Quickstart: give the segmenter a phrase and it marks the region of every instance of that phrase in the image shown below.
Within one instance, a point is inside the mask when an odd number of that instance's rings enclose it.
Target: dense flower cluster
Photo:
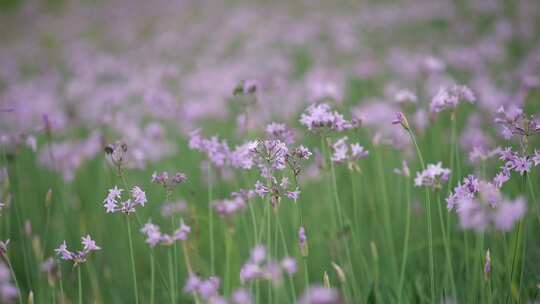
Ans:
[[[464,181],[457,186],[447,199],[448,207],[449,211],[455,209],[459,217],[460,221],[461,227],[465,229],[473,229],[477,231],[483,231],[492,226],[497,229],[503,231],[508,231],[513,227],[514,223],[524,216],[526,209],[526,204],[525,199],[520,197],[513,201],[505,198],[496,185],[490,182],[481,181],[470,174]]]
[[[107,213],[111,213],[122,212],[127,214],[136,212],[136,207],[140,206],[144,207],[144,206],[147,201],[145,192],[141,188],[137,186],[133,187],[130,192],[132,198],[122,201],[122,193],[124,190],[116,186],[109,190],[108,194],[104,201],[104,205]]]
[[[428,164],[426,169],[421,172],[417,172],[414,182],[416,187],[429,187],[437,190],[441,189],[443,183],[447,182],[450,174],[450,169],[444,168],[442,167],[442,163],[438,162],[437,164]]]
[[[187,240],[188,236],[191,231],[191,227],[185,224],[183,220],[181,220],[180,227],[171,235],[161,233],[159,226],[154,224],[149,221],[141,228],[140,232],[147,237],[146,241],[151,247],[155,247],[158,244],[168,246],[172,245],[175,241],[182,240]]]
[[[442,87],[433,98],[430,105],[430,111],[434,113],[440,112],[446,109],[456,108],[461,101],[465,101],[470,103],[474,103],[476,101],[476,97],[468,87],[461,85],[454,85],[450,87]]]
[[[189,146],[190,149],[196,150],[207,154],[208,158],[211,162],[211,163],[217,167],[221,167],[225,165],[229,155],[230,151],[228,144],[225,140],[220,141],[217,136],[214,136],[209,139],[202,137],[200,129],[196,129],[190,133]]]
[[[251,251],[250,257],[246,263],[242,267],[240,271],[240,279],[243,284],[250,281],[259,279],[268,280],[274,283],[280,283],[282,280],[283,273],[291,275],[297,272],[297,268],[296,261],[290,257],[285,257],[279,262],[275,260],[267,254],[265,246],[257,245]]]
[[[500,126],[502,135],[505,139],[509,139],[515,136],[524,137],[531,136],[535,134],[540,133],[540,122],[533,116],[527,116],[520,107],[514,107],[506,109],[502,106],[497,110],[497,114],[495,118],[495,122]]]
[[[82,238],[83,250],[81,250],[74,252],[69,251],[66,244],[66,241],[63,241],[60,245],[55,251],[60,257],[61,259],[73,261],[75,267],[87,261],[86,260],[89,254],[94,251],[101,250],[101,248],[96,245],[95,241],[91,239],[92,238],[88,235]]]
[[[306,112],[301,115],[300,123],[308,128],[308,130],[315,132],[340,131],[358,127],[360,123],[359,121],[354,119],[350,121],[344,119],[343,115],[335,111],[332,112],[329,105],[323,103],[321,104],[311,104],[306,110]]]
[[[276,139],[281,141],[284,142],[289,145],[294,143],[294,137],[295,137],[294,133],[286,124],[278,123],[273,122],[273,123],[268,124],[265,129],[267,136],[272,139]]]

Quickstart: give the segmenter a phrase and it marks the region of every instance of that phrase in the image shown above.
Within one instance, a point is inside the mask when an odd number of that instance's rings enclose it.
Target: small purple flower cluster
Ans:
[[[294,139],[295,137],[294,133],[286,124],[278,123],[273,122],[273,123],[268,124],[265,129],[267,136],[272,139],[276,139],[286,143],[286,144],[290,145],[294,143]]]
[[[187,180],[187,175],[181,172],[177,172],[172,178],[169,178],[169,176],[168,172],[162,171],[164,172],[155,172],[152,174],[151,181],[153,183],[161,185],[168,191],[172,190],[174,186],[183,183]]]
[[[11,303],[20,295],[17,288],[11,281],[11,272],[8,266],[4,262],[0,262],[0,302],[5,303]]]
[[[254,280],[261,279],[268,280],[274,283],[278,283],[282,281],[283,272],[284,273],[291,275],[297,272],[297,268],[296,261],[290,257],[283,258],[281,262],[276,261],[268,255],[265,247],[261,245],[256,245],[251,251],[250,258],[242,267],[240,271],[240,279],[242,283],[245,283]]]
[[[322,104],[311,104],[306,110],[306,112],[301,115],[300,123],[308,128],[308,130],[318,133],[341,131],[358,127],[360,123],[358,120],[354,119],[350,121],[344,119],[343,115],[335,111],[331,112],[329,104],[320,103]]]
[[[450,87],[442,87],[433,98],[430,105],[430,111],[433,113],[438,113],[446,109],[452,109],[457,107],[461,101],[465,101],[470,103],[474,103],[476,101],[476,97],[469,88],[463,85],[454,85]]]
[[[447,168],[443,168],[441,161],[436,164],[428,164],[426,169],[422,172],[418,172],[414,181],[416,187],[429,187],[435,190],[440,190],[442,186],[442,183],[447,182],[451,171]]]
[[[255,185],[254,191],[259,197],[264,198],[267,194],[271,194],[270,202],[273,207],[276,207],[280,200],[284,197],[291,199],[296,202],[301,191],[300,191],[298,187],[294,188],[294,190],[290,190],[290,183],[288,177],[282,177],[280,182],[276,177],[271,176],[269,180],[270,182],[270,186],[266,186],[258,180]]]
[[[219,201],[213,203],[212,206],[219,215],[223,217],[226,216],[231,216],[235,214],[242,209],[246,208],[248,202],[256,195],[254,190],[248,190],[242,189],[238,192],[233,192],[230,199],[219,200]]]
[[[127,201],[122,201],[122,193],[124,190],[115,186],[114,188],[110,189],[108,194],[104,201],[104,205],[107,213],[111,213],[122,212],[127,214],[135,212],[136,207],[140,206],[144,207],[144,206],[147,201],[145,192],[141,188],[137,186],[133,187],[130,192],[132,198],[125,200]]]
[[[501,167],[501,171],[495,176],[494,181],[495,185],[500,188],[506,182],[510,179],[511,173],[513,170],[523,176],[525,174],[530,172],[533,166],[537,166],[540,165],[540,151],[536,150],[534,152],[532,155],[521,155],[514,151],[513,152],[511,147],[508,147],[499,151],[499,159],[505,162],[503,166]]]
[[[82,237],[83,250],[78,251],[76,252],[72,252],[68,250],[65,239],[55,251],[59,255],[61,259],[65,260],[69,260],[74,262],[74,266],[77,266],[85,262],[89,253],[93,251],[101,250],[101,248],[96,245],[95,241],[91,239],[89,235]]]
[[[189,148],[195,150],[202,152],[207,154],[209,161],[217,167],[222,167],[225,165],[230,153],[229,146],[225,140],[220,141],[217,136],[214,136],[209,139],[202,137],[200,129],[196,129],[189,134],[190,137],[189,142]]]
[[[509,109],[505,109],[502,105],[497,111],[497,114],[495,118],[495,123],[501,126],[501,134],[506,140],[510,139],[514,136],[526,137],[531,136],[535,134],[540,133],[540,123],[536,120],[534,116],[529,117],[524,113],[522,109],[517,107],[513,107]]]
[[[325,287],[318,285],[313,285],[315,286],[310,286],[304,291],[303,295],[299,298],[298,304],[340,304],[342,303],[339,291],[333,288]]]
[[[215,276],[212,276],[205,280],[203,280],[198,276],[194,274],[190,274],[189,278],[188,278],[183,290],[187,293],[195,293],[208,300],[213,297],[218,296],[218,291],[221,283],[219,277]]]
[[[341,138],[331,145],[333,152],[331,159],[333,162],[338,163],[354,162],[360,159],[365,158],[369,155],[369,151],[365,150],[365,148],[358,143],[350,144],[347,143],[348,137],[346,136]]]
[[[496,230],[507,231],[513,227],[514,223],[523,217],[526,211],[526,204],[525,199],[520,197],[512,201],[504,198],[498,186],[492,182],[480,181],[472,175],[469,175],[457,186],[447,199],[447,206],[449,210],[455,209],[459,217],[461,227],[465,229],[472,229],[478,231],[483,231],[487,228],[493,226]]]
[[[187,210],[187,204],[185,201],[181,200],[176,202],[171,202],[163,204],[161,208],[161,213],[162,217],[170,217],[175,214],[177,213],[181,213]]]
[[[171,235],[161,233],[159,226],[154,224],[149,221],[141,228],[140,232],[146,235],[147,238],[146,241],[151,247],[155,247],[158,244],[168,246],[172,245],[175,241],[182,240],[187,240],[188,236],[191,231],[191,227],[185,224],[183,220],[181,220],[180,227]]]

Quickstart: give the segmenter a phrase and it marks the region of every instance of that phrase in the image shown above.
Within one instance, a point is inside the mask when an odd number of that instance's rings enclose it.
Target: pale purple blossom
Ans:
[[[442,111],[445,109],[456,108],[461,101],[465,101],[470,103],[474,103],[476,101],[476,97],[468,87],[461,85],[454,85],[450,87],[442,87],[433,98],[430,105],[430,112],[437,113]]]
[[[61,259],[65,260],[69,260],[74,262],[74,266],[78,266],[86,261],[89,254],[94,251],[101,250],[101,248],[96,245],[95,241],[93,241],[89,235],[82,237],[83,250],[74,252],[68,250],[65,239],[54,251],[59,255]]]
[[[329,105],[322,103],[324,104],[313,104],[308,107],[305,112],[301,115],[300,122],[303,125],[307,127],[309,131],[317,132],[336,131],[342,131],[348,129],[354,128],[358,126],[358,121],[348,121],[344,119],[343,115],[342,115],[336,111],[331,111]]]
[[[438,162],[437,164],[428,164],[427,168],[423,171],[417,173],[415,180],[415,187],[429,187],[435,189],[440,189],[443,183],[447,181],[450,174],[450,170],[442,167],[442,163]]]
[[[328,288],[318,285],[312,285],[307,288],[299,299],[298,304],[341,304],[341,298],[339,293],[336,289],[332,288]]]

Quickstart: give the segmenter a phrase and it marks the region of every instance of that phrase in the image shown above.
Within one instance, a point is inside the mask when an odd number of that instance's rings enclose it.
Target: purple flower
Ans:
[[[189,234],[191,231],[191,227],[185,224],[183,220],[181,220],[180,228],[174,232],[174,239],[177,240],[187,240],[187,238]]]
[[[531,160],[526,156],[522,157],[517,157],[513,160],[514,166],[514,170],[520,173],[520,175],[524,175],[526,172],[529,173],[531,169],[533,164]]]
[[[229,156],[230,162],[232,167],[237,168],[247,169],[251,169],[255,163],[254,156],[254,151],[258,145],[258,141],[250,141],[242,145],[236,147],[234,151],[231,152]]]
[[[286,192],[286,196],[290,199],[294,200],[295,204],[297,201],[298,197],[300,193],[300,191],[298,187],[297,187],[295,191],[290,191]]]
[[[422,172],[417,172],[417,175],[415,179],[415,186],[420,187],[430,187],[434,189],[439,189],[442,187],[441,183],[447,181],[451,170],[442,167],[442,163],[438,162],[437,164],[428,164],[427,168]]]
[[[67,247],[65,239],[56,250],[55,248],[55,252],[60,255],[63,260],[70,260],[72,259],[73,253],[68,250]]]
[[[312,104],[306,109],[306,113],[301,114],[300,123],[308,128],[308,130],[316,132],[333,131],[341,131],[352,128],[357,127],[357,122],[350,122],[344,119],[342,115],[335,111],[333,112],[330,111],[330,106],[326,104]]]
[[[296,260],[290,257],[286,257],[281,261],[281,265],[287,274],[291,275],[297,272],[297,267]]]
[[[269,189],[265,186],[259,181],[256,181],[255,185],[255,189],[254,190],[257,195],[262,198],[263,197],[269,192]]]
[[[93,251],[101,250],[101,248],[96,245],[89,235],[85,236],[87,237],[82,237],[83,251],[72,252],[68,250],[65,240],[61,243],[59,247],[54,250],[63,260],[69,260],[73,261],[75,267],[85,262],[86,262],[87,256]]]
[[[485,276],[488,277],[491,273],[491,259],[490,250],[488,249],[487,248],[485,257],[484,272]]]
[[[293,143],[294,143],[294,135],[293,131],[284,124],[276,123],[274,122],[267,125],[265,130],[268,136],[273,139],[277,139],[284,142],[289,145]]]
[[[457,107],[460,101],[466,101],[473,104],[476,100],[476,98],[472,92],[468,87],[461,85],[453,85],[452,87],[440,88],[436,95],[433,98],[430,105],[430,112],[437,113],[443,111],[444,109],[455,108]]]
[[[336,163],[353,162],[359,159],[367,157],[369,155],[369,151],[367,151],[361,146],[357,143],[349,145],[347,143],[348,137],[345,136],[339,139],[339,140],[332,144],[333,155],[331,156],[331,160]]]
[[[540,152],[539,150],[535,150],[534,154],[532,158],[532,162],[533,161],[535,166],[536,166],[540,165]]]
[[[526,211],[526,203],[524,198],[520,197],[513,201],[507,201],[503,202],[496,212],[495,216],[494,223],[497,228],[502,231],[509,231],[513,226],[515,222],[519,220],[525,215]]]
[[[136,186],[134,186],[131,191],[131,193],[133,200],[136,205],[140,205],[144,207],[144,206],[147,201],[145,193],[140,187]]]
[[[327,288],[319,285],[315,285],[307,288],[299,299],[298,304],[341,304],[341,301],[339,293],[336,289],[331,288]]]
[[[101,248],[96,245],[95,241],[91,239],[90,235],[86,235],[85,237],[82,237],[82,243],[84,247],[83,250],[88,251],[92,251],[101,250]]]

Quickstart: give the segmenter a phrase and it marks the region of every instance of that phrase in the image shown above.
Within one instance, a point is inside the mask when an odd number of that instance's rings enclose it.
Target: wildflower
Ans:
[[[243,283],[253,280],[261,279],[268,280],[274,283],[279,283],[282,279],[283,272],[290,274],[294,274],[297,270],[296,261],[290,257],[286,257],[279,263],[267,254],[266,248],[261,245],[257,245],[252,250],[250,254],[250,258],[245,262],[240,271],[240,281]]]
[[[491,268],[492,268],[490,250],[488,249],[487,248],[485,256],[484,273],[486,278],[488,278],[490,276],[491,272]]]
[[[407,120],[407,119],[403,113],[404,112],[396,112],[395,114],[395,118],[392,122],[392,124],[400,124],[405,130],[409,130],[410,128],[409,124]]]
[[[399,90],[394,96],[394,100],[398,103],[402,104],[406,103],[410,103],[414,104],[418,102],[418,97],[412,92],[408,90]]]
[[[125,201],[121,201],[123,189],[119,189],[116,185],[114,188],[110,189],[108,194],[104,201],[104,205],[107,213],[111,213],[122,212],[127,214],[135,212],[135,208],[138,206],[144,206],[147,201],[146,195],[144,191],[139,187],[135,186],[130,190],[131,198]]]
[[[540,165],[540,152],[539,150],[535,150],[534,154],[532,158],[532,162],[533,161],[535,166],[536,166]]]
[[[336,111],[332,112],[330,110],[330,105],[324,104],[312,104],[306,109],[306,113],[301,114],[300,123],[308,128],[309,131],[317,132],[336,131],[342,131],[348,129],[354,128],[358,126],[358,121],[349,121],[345,120],[343,116]]]
[[[213,203],[212,206],[220,216],[230,216],[234,214],[240,210],[245,208],[247,205],[245,200],[240,196],[235,196],[233,197],[234,198],[221,200]]]
[[[206,153],[211,163],[218,167],[223,167],[227,161],[230,153],[228,144],[225,140],[219,141],[216,135],[210,138],[211,139],[202,138],[200,134],[200,129],[196,129],[190,133],[189,148],[195,150]]]
[[[94,242],[89,235],[82,237],[83,251],[72,252],[68,250],[65,239],[55,251],[63,260],[70,260],[74,262],[74,266],[77,266],[85,262],[86,262],[87,256],[93,251],[101,250],[101,248],[96,245],[95,240]]]
[[[290,257],[284,257],[280,264],[285,271],[285,272],[291,275],[297,272],[297,267],[296,260]]]
[[[9,268],[4,262],[0,262],[0,302],[5,303],[11,303],[19,296],[19,292],[16,287],[11,281],[12,276]]]
[[[298,197],[300,193],[300,191],[298,187],[297,186],[296,190],[292,191],[288,191],[286,192],[286,196],[290,199],[294,200],[295,204],[297,201]]]
[[[422,172],[417,172],[417,175],[415,179],[415,186],[420,187],[430,187],[436,190],[441,189],[442,183],[447,181],[450,174],[450,170],[446,168],[442,168],[442,163],[438,162],[437,164],[428,164],[427,168]]]
[[[340,296],[338,291],[332,288],[325,287],[318,285],[307,287],[307,290],[303,293],[298,302],[298,304],[340,304],[341,302]]]
[[[470,103],[474,103],[476,101],[476,97],[468,87],[461,85],[452,85],[454,86],[444,88],[440,88],[436,95],[433,98],[430,105],[430,111],[433,113],[437,113],[443,111],[444,109],[455,108],[457,107],[460,101],[466,101]]]
[[[149,221],[141,228],[140,232],[146,235],[147,238],[146,241],[151,247],[155,247],[157,244],[168,246],[172,245],[175,241],[182,240],[187,240],[188,235],[191,231],[191,227],[185,224],[183,220],[181,220],[180,227],[171,235],[161,233],[159,226],[154,224]]]
[[[284,142],[289,145],[293,143],[294,141],[294,135],[293,131],[284,124],[276,123],[275,122],[267,125],[265,130],[267,134],[270,138],[279,140]]]
[[[249,304],[253,303],[253,300],[251,295],[248,290],[247,290],[243,288],[238,288],[233,292],[231,296],[231,300],[236,304]]]
[[[196,293],[200,295],[205,299],[209,299],[213,296],[216,296],[220,285],[220,280],[217,276],[212,276],[205,280],[202,280],[197,276],[191,273],[186,283],[183,290],[187,293]]]
[[[302,225],[299,229],[298,233],[299,243],[300,250],[303,257],[306,257],[308,254],[308,247],[307,238],[306,234],[305,229]]]
[[[469,182],[464,182],[464,184],[460,184],[454,189],[454,193],[447,199],[449,206],[449,210],[455,208],[459,218],[461,227],[465,229],[473,229],[477,231],[483,231],[490,227],[502,231],[507,231],[511,229],[514,223],[524,216],[526,209],[526,204],[524,198],[519,198],[514,201],[504,198],[496,184],[475,179],[469,178]]]
[[[185,201],[181,200],[180,201],[167,203],[163,204],[161,208],[161,215],[164,217],[169,217],[173,215],[173,214],[185,212],[187,208],[187,204]]]
[[[402,160],[402,167],[400,168],[396,168],[394,169],[394,173],[399,174],[397,175],[402,175],[408,178],[410,177],[410,171],[408,166],[408,162],[406,160]]]
[[[253,152],[256,148],[258,143],[257,141],[250,141],[242,145],[236,147],[235,150],[230,153],[229,158],[232,167],[236,168],[247,169],[251,169],[255,163]]]
[[[521,108],[514,107],[509,109],[505,109],[502,105],[497,111],[495,121],[501,128],[501,135],[507,140],[515,136],[528,137],[540,132],[539,126],[534,116],[527,116]]]
[[[140,205],[144,207],[144,206],[147,201],[146,196],[144,191],[142,191],[140,187],[136,186],[134,186],[131,191],[131,194],[135,204]]]
[[[361,146],[357,143],[349,145],[347,143],[348,137],[345,136],[341,138],[332,145],[333,155],[331,156],[331,160],[336,163],[353,162],[359,159],[367,157],[369,155],[369,151],[367,151]]]
[[[157,184],[161,185],[162,187],[168,191],[172,191],[175,185],[183,183],[187,180],[187,176],[183,173],[182,172],[178,172],[171,178],[169,178],[169,176],[168,172],[163,171],[165,172],[153,172],[151,179],[151,182]]]

